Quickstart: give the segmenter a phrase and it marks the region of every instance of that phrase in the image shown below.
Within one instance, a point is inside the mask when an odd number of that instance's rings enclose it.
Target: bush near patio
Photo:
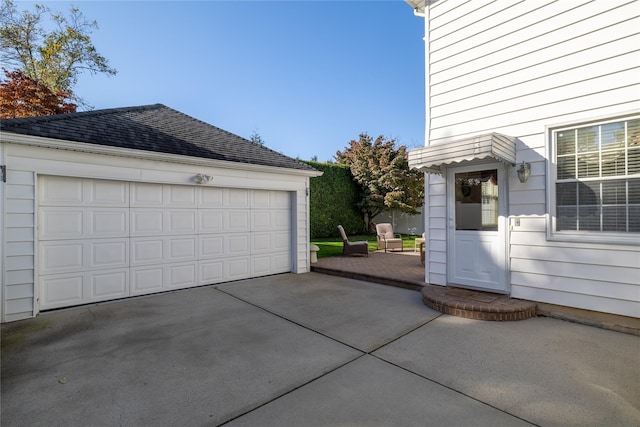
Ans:
[[[353,179],[351,172],[348,166],[329,163],[324,163],[309,161],[303,161],[318,170],[323,172],[322,176],[310,179],[310,194],[309,198],[310,208],[310,234],[312,239],[339,236],[337,225],[341,224],[347,234],[361,233],[364,227],[364,221],[362,213],[355,207],[361,190],[358,185]]]

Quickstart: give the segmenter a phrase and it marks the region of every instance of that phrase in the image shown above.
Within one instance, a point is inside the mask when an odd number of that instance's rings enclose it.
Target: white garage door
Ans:
[[[49,309],[241,279],[291,271],[291,210],[289,192],[174,185],[153,184],[46,176],[39,179],[38,242],[38,270],[40,289],[40,309]]]

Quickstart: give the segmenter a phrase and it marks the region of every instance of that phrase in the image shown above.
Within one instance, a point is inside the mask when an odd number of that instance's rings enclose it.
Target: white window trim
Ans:
[[[627,120],[639,115],[640,111],[634,111],[592,118],[588,120],[564,122],[545,126],[545,140],[547,157],[546,168],[546,181],[547,187],[546,196],[547,200],[546,229],[547,240],[552,241],[584,243],[613,244],[640,246],[640,233],[602,232],[572,230],[556,231],[556,196],[557,166],[555,161],[556,147],[554,143],[553,132],[560,129],[602,124],[611,122]]]

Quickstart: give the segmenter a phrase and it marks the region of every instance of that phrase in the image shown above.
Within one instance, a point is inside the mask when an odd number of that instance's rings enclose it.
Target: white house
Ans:
[[[640,318],[640,32],[640,3],[636,0],[559,1],[543,0],[531,1],[405,0],[425,22],[426,102],[426,146],[409,152],[409,166],[426,172],[426,282],[437,285],[452,285],[509,294],[516,298]]]
[[[301,273],[310,271],[308,190],[310,177],[322,174],[307,165],[162,105],[149,105],[34,118],[1,120],[0,161],[2,176],[0,188],[0,263],[2,276],[0,315],[3,322],[31,317],[44,310],[286,272]]]

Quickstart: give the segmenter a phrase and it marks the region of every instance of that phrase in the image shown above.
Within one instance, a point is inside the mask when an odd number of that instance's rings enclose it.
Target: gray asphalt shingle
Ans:
[[[131,149],[242,163],[311,171],[315,171],[312,167],[280,153],[177,111],[161,104],[143,106],[118,108],[49,116],[0,120],[0,131],[76,142]]]

